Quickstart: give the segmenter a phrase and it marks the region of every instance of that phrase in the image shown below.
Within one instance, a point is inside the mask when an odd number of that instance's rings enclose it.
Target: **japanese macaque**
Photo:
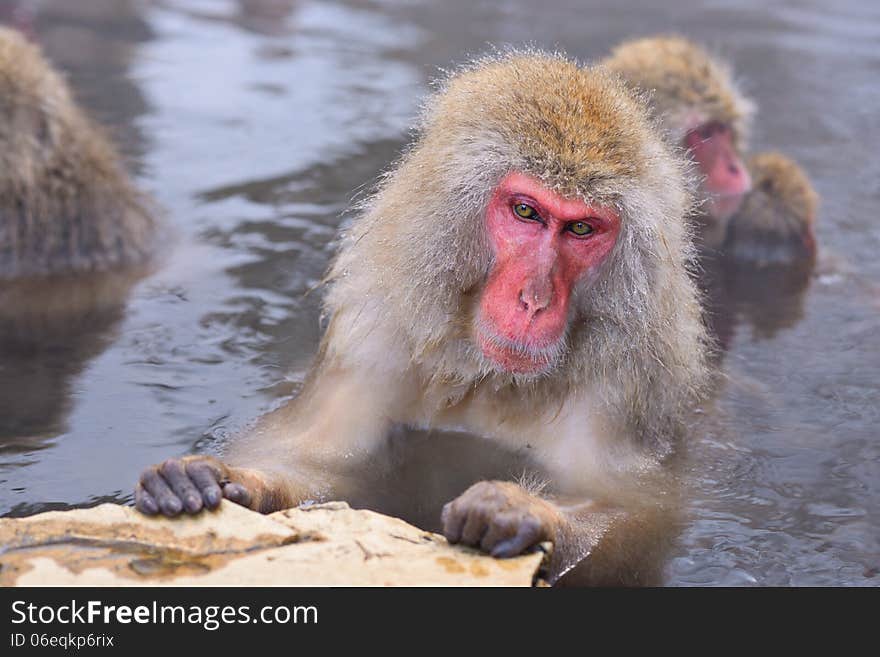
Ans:
[[[700,190],[703,226],[699,234],[705,243],[716,247],[724,240],[728,221],[752,187],[752,181],[742,157],[754,108],[753,103],[738,91],[728,67],[691,42],[679,37],[651,37],[626,42],[616,47],[602,63],[636,88],[648,92],[652,110],[669,134],[672,141],[688,150],[701,175]]]
[[[76,106],[67,83],[48,63],[38,48],[13,29],[0,28],[0,419],[0,447],[33,450],[43,439],[62,433],[69,404],[68,383],[109,343],[131,287],[148,272],[159,225],[150,202],[132,186],[114,148],[98,127]]]
[[[689,272],[694,252],[685,216],[692,206],[684,163],[657,134],[642,103],[614,77],[599,69],[584,69],[560,56],[528,52],[481,60],[452,75],[426,106],[417,140],[360,209],[326,278],[326,329],[315,366],[296,400],[269,414],[230,447],[224,462],[208,456],[188,456],[146,468],[135,488],[135,504],[143,513],[171,515],[214,508],[225,498],[266,513],[311,500],[357,499],[373,457],[396,428],[464,432],[529,454],[546,486],[494,480],[477,482],[442,508],[442,529],[450,542],[477,547],[498,557],[511,557],[548,540],[555,543],[550,572],[553,582],[585,558],[592,582],[635,582],[616,570],[636,544],[656,545],[649,510],[665,505],[671,497],[656,485],[667,478],[662,462],[671,453],[707,383],[706,340],[698,296]]]
[[[0,285],[0,330],[14,323],[26,335],[35,325],[61,321],[69,331],[69,318],[117,305],[148,262],[155,244],[157,224],[146,198],[132,186],[112,145],[97,126],[78,108],[65,81],[46,61],[39,50],[17,32],[0,27]]]
[[[817,196],[805,174],[793,163],[778,154],[755,155],[745,167],[742,158],[755,105],[738,91],[727,66],[696,45],[680,37],[652,37],[621,43],[603,63],[631,84],[649,93],[653,109],[675,143],[683,146],[688,150],[702,177],[700,188],[703,203],[701,241],[709,248],[719,248],[726,239],[725,249],[749,262],[760,264],[765,255],[776,259],[776,264],[797,264],[813,258],[815,247],[813,229]],[[728,232],[735,233],[737,242],[732,240]]]

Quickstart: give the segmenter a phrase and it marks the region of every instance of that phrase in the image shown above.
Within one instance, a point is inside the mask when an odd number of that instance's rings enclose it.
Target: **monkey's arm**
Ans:
[[[226,463],[210,456],[191,456],[170,460],[144,470],[136,487],[135,500],[137,508],[147,514],[177,515],[181,512],[196,513],[205,508],[214,509],[225,498],[264,513],[291,507],[306,500],[345,497],[358,467],[387,435],[389,410],[400,385],[379,385],[363,376],[350,376],[343,373],[320,373],[296,400],[262,418],[252,431],[232,444]]]

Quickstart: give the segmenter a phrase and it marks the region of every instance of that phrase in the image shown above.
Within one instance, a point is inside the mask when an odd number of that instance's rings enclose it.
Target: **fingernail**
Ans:
[[[498,544],[491,550],[490,555],[497,558],[504,558],[510,556],[508,553],[510,549],[511,545],[510,541],[505,541]]]

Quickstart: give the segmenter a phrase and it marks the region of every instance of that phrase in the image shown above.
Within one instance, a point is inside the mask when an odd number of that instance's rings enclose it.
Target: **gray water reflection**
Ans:
[[[708,43],[730,58],[760,110],[753,141],[755,150],[779,148],[803,164],[823,198],[818,231],[823,250],[816,277],[772,295],[749,281],[730,289],[718,318],[727,376],[715,408],[687,453],[688,520],[665,570],[668,584],[879,584],[880,576],[880,264],[875,255],[880,247],[880,164],[875,153],[880,134],[880,6],[873,2],[725,2],[605,3],[565,0],[490,2],[207,0],[128,1],[2,0],[0,15],[15,15],[69,75],[82,101],[113,129],[141,183],[159,199],[179,237],[164,268],[134,289],[126,312],[84,347],[70,336],[56,346],[79,356],[19,364],[4,362],[0,374],[19,395],[28,440],[4,438],[0,451],[0,513],[22,514],[50,508],[127,499],[138,472],[146,464],[195,449],[220,450],[226,436],[295,391],[319,337],[318,296],[304,294],[320,279],[349,200],[397,156],[420,101],[437,69],[494,45],[531,43],[560,48],[584,60],[599,58],[620,38],[672,30]],[[454,442],[458,448],[503,470],[520,466]],[[425,458],[415,460],[405,478],[418,486],[420,466],[431,476]],[[420,505],[413,516],[429,521],[431,509]]]

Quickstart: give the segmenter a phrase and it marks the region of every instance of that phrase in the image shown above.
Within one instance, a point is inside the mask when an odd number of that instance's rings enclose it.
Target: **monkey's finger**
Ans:
[[[190,479],[199,490],[206,507],[210,509],[216,509],[222,500],[223,494],[219,484],[216,470],[207,462],[203,461],[194,461],[186,464],[185,467],[186,472]]]
[[[462,530],[467,519],[467,514],[459,512],[453,501],[444,505],[441,517],[443,528],[443,533],[449,543],[458,543],[461,538]]]
[[[159,470],[162,476],[168,483],[179,499],[183,501],[184,507],[188,513],[193,514],[201,510],[203,506],[201,495],[189,478],[182,463],[174,458],[166,461],[160,466]]]
[[[445,526],[450,518],[450,514],[452,513],[452,502],[446,504],[442,507],[441,514],[441,525]]]
[[[510,539],[516,535],[517,528],[512,519],[513,518],[502,516],[504,515],[493,518],[488,530],[483,537],[480,543],[480,548],[486,552],[491,552],[497,544]]]
[[[226,499],[243,506],[250,508],[252,500],[251,494],[249,492],[243,485],[236,483],[228,483],[223,486],[223,494]]]
[[[159,510],[159,507],[154,498],[145,489],[139,482],[135,489],[135,506],[137,510],[144,514],[152,516],[158,514]]]
[[[461,534],[461,542],[467,545],[476,546],[480,544],[489,527],[489,524],[485,515],[480,509],[473,509],[469,513]]]
[[[177,497],[159,473],[157,467],[151,467],[142,474],[140,483],[143,487],[153,498],[157,503],[162,513],[167,516],[176,516],[182,511],[183,507],[181,500]]]
[[[533,518],[527,518],[520,525],[516,535],[512,538],[496,545],[491,551],[491,555],[495,557],[506,558],[516,556],[522,553],[530,547],[540,542],[543,536],[542,526],[538,520]]]

